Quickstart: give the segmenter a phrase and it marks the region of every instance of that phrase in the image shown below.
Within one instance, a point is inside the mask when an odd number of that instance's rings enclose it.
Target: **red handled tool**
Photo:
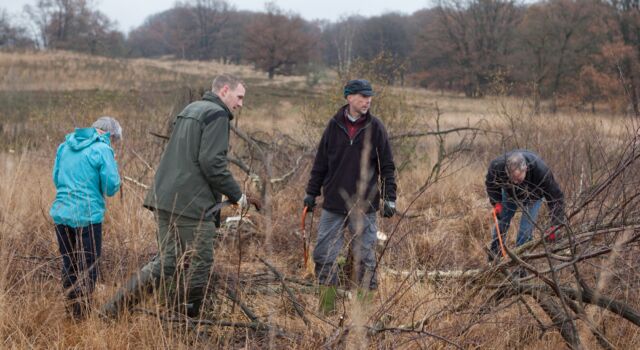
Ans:
[[[498,221],[496,211],[494,208],[492,211],[492,215],[494,220],[496,231],[501,251],[503,257],[506,258],[507,256],[506,252],[502,239]]]
[[[306,217],[309,211],[306,205],[303,210],[301,221],[301,228],[303,243],[303,253],[304,269],[308,275],[313,276],[313,268],[309,265],[310,247],[310,232],[308,233],[306,229]],[[311,231],[313,226],[313,211],[311,211],[310,227],[309,231]]]

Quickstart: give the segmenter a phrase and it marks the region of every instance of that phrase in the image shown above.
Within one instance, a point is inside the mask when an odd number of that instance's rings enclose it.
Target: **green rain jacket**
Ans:
[[[177,115],[172,133],[156,172],[153,185],[147,194],[143,205],[151,210],[157,209],[196,219],[212,220],[213,216],[210,211],[215,204],[220,201],[220,194],[224,194],[232,201],[236,202],[242,197],[242,191],[229,170],[227,156],[229,141],[230,120],[234,118],[230,111],[217,95],[211,92],[206,92],[202,100],[193,102]]]

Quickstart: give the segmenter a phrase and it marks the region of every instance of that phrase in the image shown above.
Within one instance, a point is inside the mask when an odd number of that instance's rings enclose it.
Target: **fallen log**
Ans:
[[[440,271],[442,270],[431,271],[413,270],[414,271],[402,270],[395,270],[387,267],[383,267],[383,271],[392,275],[402,277],[414,276],[421,280],[425,279],[430,282],[439,282],[443,280],[450,279],[465,279],[476,276],[484,270],[479,269],[459,270]]]

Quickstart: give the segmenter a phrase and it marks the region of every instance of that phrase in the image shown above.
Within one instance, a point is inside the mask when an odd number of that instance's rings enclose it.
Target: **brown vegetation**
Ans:
[[[0,70],[13,80],[0,82],[0,243],[0,337],[6,347],[25,348],[241,348],[559,348],[568,342],[575,347],[636,348],[639,344],[636,311],[639,307],[637,260],[638,212],[636,120],[620,115],[582,114],[562,109],[556,115],[533,114],[534,100],[497,96],[480,100],[428,91],[383,86],[372,72],[357,71],[373,80],[381,93],[374,101],[373,112],[384,119],[393,138],[398,170],[400,215],[390,220],[379,220],[379,226],[390,238],[380,250],[380,287],[371,306],[364,310],[348,297],[343,297],[338,315],[325,318],[317,314],[312,280],[304,280],[299,217],[313,150],[323,126],[340,103],[341,78],[327,81],[311,91],[301,79],[259,79],[244,67],[214,65],[200,71],[176,63],[97,59],[57,52],[52,59],[64,56],[64,63],[45,65],[28,63],[48,56],[1,55]],[[251,222],[221,230],[215,265],[217,280],[215,296],[208,300],[203,324],[195,325],[173,316],[163,306],[164,292],[146,302],[135,313],[115,322],[104,322],[94,314],[80,324],[65,316],[59,278],[59,259],[48,210],[55,193],[50,177],[55,147],[73,127],[85,126],[102,113],[118,117],[124,128],[124,143],[116,154],[124,182],[121,194],[110,200],[105,222],[101,286],[95,295],[98,304],[112,294],[118,284],[150,258],[156,250],[153,218],[140,204],[165,141],[149,133],[166,134],[173,112],[209,85],[208,78],[220,68],[240,73],[248,83],[246,107],[238,117],[231,155],[250,168],[253,178],[234,165],[230,166],[242,183],[265,197],[265,214],[249,213]],[[493,266],[487,266],[485,248],[489,241],[490,213],[483,185],[487,162],[498,153],[517,147],[533,149],[548,162],[565,191],[570,224],[558,246],[535,243],[515,251],[511,233],[509,243],[513,257]],[[526,280],[510,277],[516,266],[526,266],[530,275]],[[453,271],[453,278],[428,275],[432,271]],[[72,69],[90,78],[64,78]],[[539,238],[548,221],[544,217],[534,235]],[[464,276],[455,275],[455,271],[470,271]],[[266,263],[283,275],[277,277]],[[236,215],[229,209],[222,216]]]
[[[502,93],[518,96],[531,96],[536,113],[547,111],[555,112],[570,107],[594,113],[603,108],[611,112],[640,114],[640,13],[638,0],[558,0],[521,2],[513,0],[441,0],[433,2],[433,6],[410,14],[388,13],[367,18],[355,16],[310,22],[269,2],[264,12],[239,11],[227,0],[192,0],[177,2],[171,9],[153,14],[126,36],[114,29],[114,23],[94,8],[95,4],[85,0],[38,0],[24,10],[32,30],[13,22],[0,7],[0,49],[35,48],[46,50],[62,49],[114,57],[169,57],[186,60],[215,60],[220,62],[252,65],[270,76],[306,74],[310,87],[321,78],[321,67],[331,67],[345,73],[356,60],[371,60],[381,55],[389,57],[394,67],[403,67],[396,83],[463,93],[468,97],[480,97]]]

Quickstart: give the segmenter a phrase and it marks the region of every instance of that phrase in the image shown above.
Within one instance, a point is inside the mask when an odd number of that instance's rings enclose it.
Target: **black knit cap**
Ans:
[[[358,79],[354,80],[351,80],[345,85],[344,90],[344,95],[345,99],[348,95],[355,94],[361,94],[365,96],[374,96],[375,94],[369,81],[364,79]]]

